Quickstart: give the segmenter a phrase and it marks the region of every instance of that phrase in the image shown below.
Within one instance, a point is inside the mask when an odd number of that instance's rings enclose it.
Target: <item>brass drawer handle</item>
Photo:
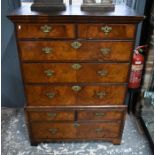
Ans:
[[[48,92],[50,93],[46,93],[46,95],[49,99],[53,99],[55,97],[56,93]]]
[[[73,64],[72,67],[74,70],[78,70],[83,66],[80,64]]]
[[[78,123],[74,123],[74,127],[76,128],[80,126]]]
[[[105,92],[101,91],[102,92],[96,92],[96,94],[97,98],[102,99],[107,95]]]
[[[56,128],[52,128],[48,130],[50,131],[49,132],[52,134],[56,134],[58,130]]]
[[[47,75],[46,76],[50,77],[54,76],[54,71],[52,70],[46,70],[43,72]]]
[[[71,46],[75,49],[79,49],[82,45],[80,42],[76,41],[72,43],[71,42]]]
[[[48,33],[52,31],[52,27],[47,25],[43,25],[45,26],[41,26],[40,28],[43,33]]]
[[[43,53],[48,54],[52,53],[53,49],[49,47],[44,47],[43,49],[42,47],[42,52],[45,52]]]
[[[104,113],[97,113],[99,112],[95,113],[95,116],[101,117],[105,115]]]
[[[72,86],[72,90],[76,92],[80,91],[82,88],[79,86]]]
[[[112,31],[112,27],[105,25],[107,26],[102,26],[101,29],[102,33],[103,31],[105,35],[107,35]]]
[[[109,48],[101,48],[100,51],[103,56],[109,55],[111,51],[111,49]]]
[[[99,133],[103,132],[103,129],[101,128],[96,128],[95,131],[98,135]]]
[[[97,72],[98,75],[102,77],[104,77],[108,75],[108,71],[104,70],[101,70]]]
[[[47,113],[47,116],[50,117],[56,117],[58,115],[55,113]]]

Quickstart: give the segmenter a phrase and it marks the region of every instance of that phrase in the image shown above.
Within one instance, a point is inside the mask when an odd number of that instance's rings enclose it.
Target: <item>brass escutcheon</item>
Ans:
[[[42,51],[46,54],[48,54],[52,53],[52,51],[53,49],[49,47],[44,47],[43,49],[42,47]]]
[[[76,128],[80,126],[78,123],[74,123],[74,127]]]
[[[97,72],[98,75],[102,77],[103,77],[107,76],[108,72],[109,71],[103,70],[101,70]]]
[[[102,128],[96,128],[95,131],[96,133],[100,133],[104,131],[103,130]]]
[[[105,35],[107,35],[112,31],[112,27],[105,25],[107,26],[102,26],[101,29],[102,33],[103,31]]]
[[[54,76],[54,71],[52,70],[46,70],[43,72],[47,75],[46,76],[50,77]]]
[[[97,115],[95,116],[101,117],[105,115],[104,113],[100,113],[98,112],[94,114]]]
[[[81,87],[79,86],[72,86],[72,90],[76,92],[80,91],[81,89]]]
[[[78,70],[83,66],[80,64],[73,64],[72,67],[74,70]]]
[[[82,45],[80,42],[76,41],[72,43],[71,42],[71,46],[75,49],[79,49]]]
[[[47,116],[50,117],[56,117],[58,115],[55,113],[47,113]]]
[[[111,49],[109,48],[101,48],[100,51],[103,56],[109,55],[111,51]]]
[[[106,93],[101,91],[102,92],[96,92],[96,96],[100,99],[103,99],[106,95]]]
[[[56,128],[52,128],[48,130],[50,131],[49,132],[52,134],[56,134],[57,130]]]
[[[40,27],[40,28],[42,32],[47,33],[51,32],[52,28],[51,26],[45,25],[43,26]]]
[[[54,98],[56,94],[57,93],[48,92],[50,93],[46,93],[46,96],[50,99]]]

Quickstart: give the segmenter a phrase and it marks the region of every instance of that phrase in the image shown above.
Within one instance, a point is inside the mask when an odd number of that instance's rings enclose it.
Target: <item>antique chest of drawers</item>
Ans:
[[[66,11],[59,12],[45,13],[34,12],[30,11],[30,6],[24,6],[12,13],[9,17],[14,23],[15,27],[18,49],[25,92],[26,100],[25,112],[30,139],[32,145],[42,142],[62,141],[73,140],[99,140],[110,141],[114,144],[120,144],[124,125],[126,109],[124,102],[126,94],[130,67],[130,63],[135,40],[137,24],[142,20],[142,16],[137,15],[131,10],[125,7],[116,7],[115,11],[107,13],[99,12],[84,12],[80,11],[80,7],[73,6],[67,7]]]

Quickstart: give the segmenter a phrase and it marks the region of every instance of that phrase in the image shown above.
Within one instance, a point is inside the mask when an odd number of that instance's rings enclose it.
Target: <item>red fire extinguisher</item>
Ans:
[[[133,56],[132,64],[131,69],[129,83],[128,87],[134,89],[139,88],[140,86],[142,75],[143,68],[144,64],[144,58],[143,54],[144,50],[146,47],[146,45],[142,46],[140,46],[135,49]]]

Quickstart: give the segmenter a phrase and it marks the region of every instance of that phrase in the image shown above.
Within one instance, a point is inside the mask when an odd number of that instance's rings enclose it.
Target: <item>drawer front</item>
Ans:
[[[134,39],[135,34],[136,26],[132,24],[107,24],[109,25],[103,24],[82,24],[78,25],[78,36],[79,38],[88,39]]]
[[[27,85],[25,86],[27,97],[27,102],[28,106],[51,106],[68,105],[75,105],[76,103],[76,94],[72,89],[72,87],[66,86],[38,86],[40,85],[34,86]]]
[[[77,128],[77,137],[80,138],[89,138],[91,139],[96,138],[116,138],[120,136],[121,127],[120,123],[111,123],[107,122],[109,123],[80,123],[78,127]]]
[[[76,138],[76,129],[73,124],[74,123],[34,123],[32,124],[31,125],[31,129],[32,135],[34,139],[48,139],[53,138],[57,139],[70,138]]]
[[[77,124],[69,123],[35,123],[31,124],[31,130],[33,139],[69,139],[80,138],[85,139],[90,138],[88,139],[105,138],[118,138],[120,135],[121,128],[121,124],[119,123],[114,123],[116,122],[111,123],[107,122],[109,123],[75,123]]]
[[[80,86],[76,85],[68,86],[42,86],[36,85],[38,86],[25,85],[27,97],[28,106],[45,106],[74,105],[114,105],[112,104],[118,105],[123,104],[123,101],[125,97],[126,91],[126,86],[124,85],[101,85],[95,86],[97,85],[91,86]]]
[[[125,97],[126,91],[126,86],[124,85],[106,85],[102,86],[97,85],[99,86],[86,86],[81,89],[77,95],[77,104],[84,105],[114,105],[112,104],[118,105],[123,104],[123,101]]]
[[[17,26],[17,37],[20,38],[75,38],[75,26],[72,24],[20,24],[18,25]]]
[[[61,111],[27,111],[29,119],[31,122],[38,121],[74,121],[74,112],[68,111],[67,112]]]
[[[111,110],[106,110],[106,108],[103,110],[95,110],[83,111],[79,111],[78,114],[78,120],[81,121],[109,121],[120,120],[122,119],[124,115],[124,111],[121,110],[121,112],[119,109],[113,110],[109,109]]]
[[[19,42],[22,60],[28,61],[29,60],[56,60],[60,61],[63,60],[74,61],[78,60],[85,61],[103,61],[107,60],[114,61],[129,61],[132,53],[133,42],[108,42],[82,41],[31,41],[21,41]]]
[[[43,63],[45,64],[37,63],[24,63],[23,66],[23,70],[25,81],[25,82],[30,83],[46,83],[61,82],[59,83],[66,82],[127,82],[128,80],[129,63],[114,63],[113,64],[107,63],[57,63]]]

